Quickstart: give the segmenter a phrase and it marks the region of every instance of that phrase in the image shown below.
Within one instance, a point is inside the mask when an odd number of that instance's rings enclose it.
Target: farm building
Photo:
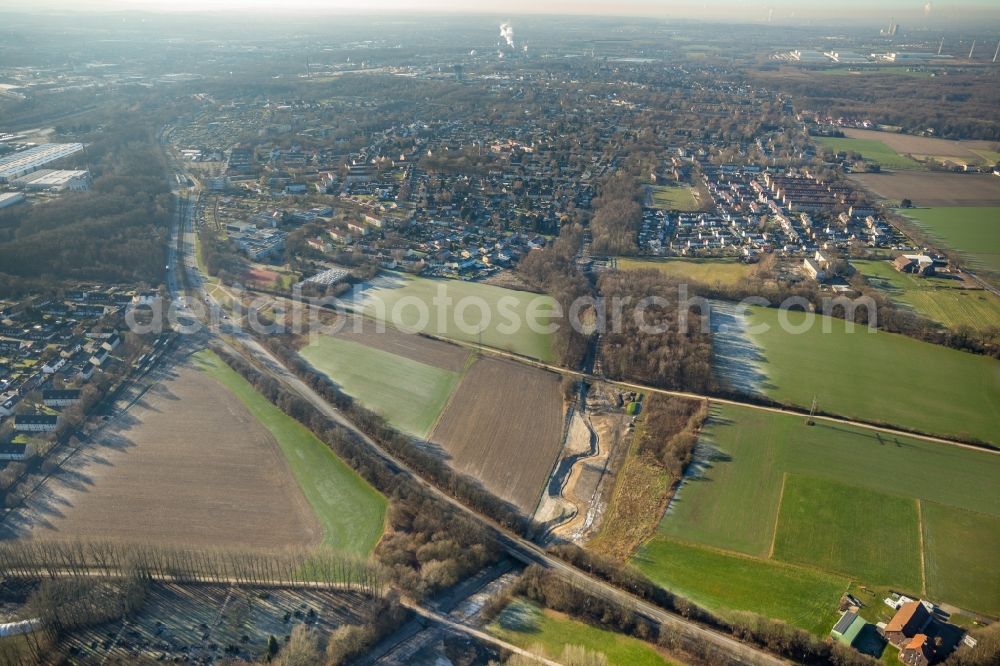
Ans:
[[[849,647],[851,646],[866,624],[865,620],[856,613],[852,611],[845,611],[830,633],[831,637],[838,642]]]
[[[894,260],[893,265],[897,272],[915,274],[925,276],[930,276],[935,274],[934,260],[930,257],[926,255],[902,255]]]
[[[898,647],[902,647],[924,630],[931,620],[930,613],[921,601],[917,600],[903,604],[886,625],[883,632],[886,639]]]
[[[14,427],[17,432],[52,432],[58,425],[58,415],[40,414],[30,414],[28,415],[16,415],[14,421]]]
[[[916,635],[905,644],[900,650],[899,659],[901,662],[910,666],[927,666],[934,662],[934,658],[936,653],[934,643],[929,639],[927,635],[921,633]]]

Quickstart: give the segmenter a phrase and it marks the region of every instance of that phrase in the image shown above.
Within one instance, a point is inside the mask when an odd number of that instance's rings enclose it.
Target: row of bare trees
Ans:
[[[249,586],[283,586],[336,585],[380,597],[386,589],[387,575],[382,567],[321,549],[307,552],[268,553],[243,550],[200,549],[111,541],[20,540],[0,543],[0,578],[18,579],[59,578],[82,579],[108,579],[136,576],[159,581],[231,584]]]

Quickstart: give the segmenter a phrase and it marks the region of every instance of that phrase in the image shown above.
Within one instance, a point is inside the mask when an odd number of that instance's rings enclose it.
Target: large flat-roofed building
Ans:
[[[60,191],[64,190],[79,191],[84,191],[88,189],[91,181],[89,172],[85,170],[62,170],[40,169],[12,181],[12,185],[28,190],[43,191]]]
[[[9,193],[0,193],[0,208],[4,208],[8,206],[12,206],[25,200],[25,195],[20,192],[11,192]]]
[[[64,144],[41,144],[28,149],[10,154],[0,158],[0,182],[7,182],[30,173],[53,161],[67,157],[83,150],[83,143],[66,143]]]

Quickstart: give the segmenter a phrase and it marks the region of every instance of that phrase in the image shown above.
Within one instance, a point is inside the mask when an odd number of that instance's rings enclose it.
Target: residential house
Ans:
[[[56,429],[58,422],[58,415],[40,414],[26,414],[24,415],[16,415],[14,418],[14,427],[17,432],[50,432]]]
[[[927,666],[934,662],[936,650],[933,642],[926,634],[920,633],[914,636],[904,645],[900,648],[899,661],[910,666]]]
[[[80,400],[81,391],[77,389],[47,389],[42,392],[42,396],[43,404],[50,407],[62,407],[74,404]]]

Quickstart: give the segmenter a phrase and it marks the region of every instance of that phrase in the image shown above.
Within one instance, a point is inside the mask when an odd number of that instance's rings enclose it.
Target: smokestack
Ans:
[[[992,62],[995,64],[996,62],[997,64],[998,56],[1000,56],[1000,42],[998,42],[997,50],[996,51]]]
[[[974,50],[976,46],[976,40],[974,39],[968,58],[971,60],[973,59]]]
[[[943,47],[944,41],[944,37],[942,37],[937,54],[937,55],[941,56]]]

